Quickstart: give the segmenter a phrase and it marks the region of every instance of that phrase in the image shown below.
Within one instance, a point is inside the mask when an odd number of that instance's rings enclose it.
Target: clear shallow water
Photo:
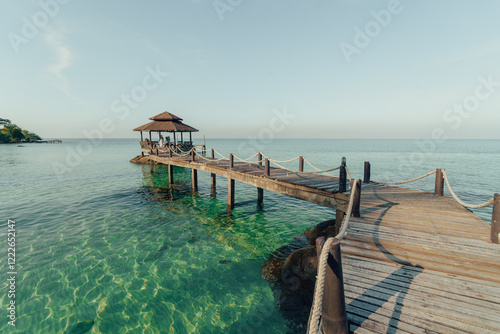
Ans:
[[[65,140],[63,144],[31,145],[0,145],[0,219],[4,222],[0,231],[0,247],[4,255],[0,259],[3,276],[7,278],[7,219],[16,220],[17,244],[16,328],[8,327],[5,315],[0,325],[0,332],[16,333],[288,333],[285,321],[275,309],[271,288],[260,276],[261,265],[268,254],[309,227],[335,216],[332,210],[267,192],[263,210],[257,210],[255,188],[236,183],[236,206],[232,219],[226,215],[226,180],[219,177],[217,197],[211,197],[209,176],[199,172],[199,193],[191,194],[189,172],[175,168],[176,188],[167,189],[167,170],[159,166],[151,176],[148,166],[135,165],[128,162],[139,150],[137,140],[107,140],[87,151],[80,162],[72,155],[82,143],[78,140]],[[413,141],[379,140],[275,140],[264,146],[242,140],[207,140],[207,147],[214,147],[224,155],[231,152],[245,159],[260,149],[273,158],[287,160],[301,153],[319,168],[327,169],[338,165],[344,155],[353,177],[361,177],[364,160],[372,162],[372,180],[402,180],[423,174],[435,168],[446,168],[456,190],[464,200],[473,203],[484,202],[500,189],[497,168],[500,162],[500,141],[450,141],[437,145],[432,154],[424,154]],[[3,278],[0,287],[0,306],[6,316],[8,286]],[[409,185],[415,189],[433,190],[433,177]],[[491,208],[476,211],[485,220],[490,220]],[[411,158],[411,169],[405,165]]]

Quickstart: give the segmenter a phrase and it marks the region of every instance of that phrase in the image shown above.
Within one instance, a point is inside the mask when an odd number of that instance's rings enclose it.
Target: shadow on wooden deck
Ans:
[[[397,295],[386,333],[396,333],[398,329],[398,325],[403,307],[404,300],[408,292],[413,279],[425,269],[419,265],[415,266],[408,262],[399,258],[393,254],[382,245],[380,240],[378,231],[383,218],[392,207],[400,203],[390,202],[375,192],[375,196],[379,199],[387,202],[386,204],[378,205],[362,212],[372,212],[382,208],[384,209],[380,214],[375,223],[375,229],[373,235],[373,242],[381,253],[391,261],[403,265],[402,267],[396,270],[384,279],[367,290],[357,298],[352,301],[347,305],[355,308],[365,310],[363,317],[353,317],[350,322],[350,330],[354,331],[360,327],[362,323],[379,309],[393,297]],[[394,280],[400,283],[398,286],[394,285]],[[387,289],[388,285],[392,287],[392,290]],[[391,294],[386,292],[391,290]],[[351,321],[356,319],[360,321]]]

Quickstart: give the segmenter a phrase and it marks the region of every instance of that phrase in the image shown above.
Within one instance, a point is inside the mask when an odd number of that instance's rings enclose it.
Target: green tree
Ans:
[[[8,124],[10,125],[5,125],[2,129],[2,133],[9,137],[11,142],[14,142],[21,141],[24,137],[23,133],[21,128],[14,124]]]
[[[0,143],[4,143],[12,141],[10,140],[12,139],[1,131],[0,132]]]
[[[22,133],[23,135],[25,140],[29,142],[40,140],[41,140],[41,137],[34,133],[24,129],[23,128]]]

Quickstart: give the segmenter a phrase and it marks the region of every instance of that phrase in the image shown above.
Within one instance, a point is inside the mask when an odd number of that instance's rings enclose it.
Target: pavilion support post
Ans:
[[[349,333],[348,321],[346,312],[344,288],[341,256],[340,243],[339,239],[335,239],[330,247],[327,261],[327,265],[325,277],[324,290],[322,304],[322,312],[320,326],[320,332],[331,334]],[[318,257],[318,262],[325,239],[324,237],[316,238],[316,246]],[[307,333],[312,325],[309,323]]]
[[[347,182],[346,163],[346,159],[344,156],[341,161],[340,171],[339,178],[340,176],[339,183],[339,192],[346,192],[347,190]]]
[[[267,157],[265,160],[265,169],[264,176],[265,176],[269,177],[270,175],[270,167],[269,160]]]
[[[352,185],[353,189],[350,191],[356,190],[354,193],[353,203],[352,212],[352,217],[360,217],[360,209],[361,189],[361,180],[354,180],[354,184]]]
[[[150,142],[152,142],[152,138],[151,131],[149,131],[149,138]]]
[[[444,180],[443,173],[442,169],[436,169],[435,191],[434,195],[435,194],[437,196],[443,196],[444,194]]]
[[[193,133],[189,132],[189,139],[191,146],[192,144],[192,134]]]
[[[494,196],[494,200],[492,217],[491,228],[491,234],[490,234],[492,242],[497,244],[500,243],[500,194],[496,193]]]
[[[192,173],[192,190],[195,192],[199,191],[198,190],[198,183],[197,170],[194,168],[191,169]]]
[[[183,132],[180,132],[181,136],[181,143],[183,143]]]
[[[173,185],[174,183],[174,177],[173,166],[174,165],[170,164],[168,166],[168,173],[169,185]]]
[[[216,174],[212,173],[211,174],[211,192],[214,193],[216,192]]]
[[[263,157],[261,152],[259,152],[257,156],[258,160],[258,165],[261,166],[262,166],[262,157]]]
[[[143,139],[143,133],[144,132],[140,131],[141,139],[141,141],[145,141]]]
[[[303,172],[304,168],[304,158],[305,157],[301,156],[299,158],[299,172]]]
[[[231,212],[234,207],[235,199],[235,180],[229,178],[228,181],[228,200],[227,211],[230,212]]]
[[[229,167],[231,170],[234,166],[234,156],[235,155],[231,154],[229,156]]]
[[[367,161],[365,161],[364,164],[364,176],[363,183],[370,183],[371,171],[371,166],[369,162]]]
[[[214,154],[214,150],[212,147],[211,152],[211,159],[215,159]]]
[[[260,208],[263,204],[264,190],[261,188],[257,187],[257,204]]]

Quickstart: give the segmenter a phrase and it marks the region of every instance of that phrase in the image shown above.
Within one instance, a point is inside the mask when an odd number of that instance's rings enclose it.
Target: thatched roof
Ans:
[[[198,132],[198,130],[179,121],[153,121],[151,122],[136,128],[132,131],[152,131],[173,132]]]
[[[183,119],[175,115],[165,111],[165,112],[159,114],[149,118],[150,120],[165,121],[182,121]]]

